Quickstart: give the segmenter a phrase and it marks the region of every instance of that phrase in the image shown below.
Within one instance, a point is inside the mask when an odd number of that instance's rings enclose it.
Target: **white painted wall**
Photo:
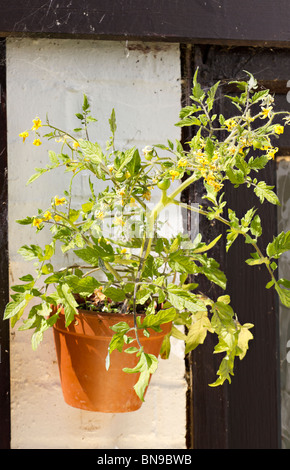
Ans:
[[[179,46],[174,44],[149,44],[117,42],[69,40],[27,39],[7,39],[7,54],[9,190],[9,243],[12,284],[28,269],[16,252],[22,244],[45,241],[45,234],[37,235],[28,227],[22,227],[15,223],[15,219],[35,214],[37,208],[49,205],[51,195],[59,194],[63,175],[54,173],[38,180],[32,185],[26,188],[25,183],[36,167],[47,164],[45,146],[37,148],[27,141],[23,144],[17,134],[31,126],[33,117],[38,116],[45,120],[46,112],[52,122],[71,130],[78,125],[74,114],[79,111],[85,92],[92,103],[93,114],[99,119],[94,137],[103,145],[109,136],[108,120],[113,106],[116,111],[118,128],[117,143],[126,146],[135,144],[141,149],[148,144],[165,142],[168,137],[172,139],[180,137],[178,128],[174,127],[180,107],[180,67]],[[11,330],[12,440],[12,448],[75,448],[124,449],[185,448],[186,409],[185,402],[186,386],[184,375],[183,349],[174,344],[170,361],[161,361],[157,372],[153,378],[144,404],[139,411],[120,415],[88,412],[72,408],[65,404],[62,397],[53,343],[52,332],[48,332],[43,342],[36,352],[31,351],[30,340],[31,332],[20,332]],[[80,199],[83,194],[83,180],[78,187]]]

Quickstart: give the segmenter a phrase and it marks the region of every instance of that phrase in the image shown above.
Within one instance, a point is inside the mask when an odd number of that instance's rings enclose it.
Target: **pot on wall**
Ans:
[[[110,340],[114,333],[110,327],[121,321],[126,321],[131,328],[134,324],[133,314],[122,315],[118,314],[91,312],[79,310],[79,315],[67,328],[65,324],[65,317],[63,311],[59,316],[58,320],[53,327],[55,344],[63,395],[66,403],[74,407],[90,411],[116,413],[129,412],[138,410],[142,404],[133,387],[138,380],[139,373],[130,374],[123,371],[124,367],[134,368],[138,361],[135,354],[131,354],[114,350],[111,354],[109,370],[106,369],[106,360]],[[158,357],[164,337],[171,330],[171,322],[161,325],[162,332],[149,331],[151,336],[145,337],[142,332],[139,338],[145,352],[153,354]],[[129,345],[134,346],[135,341]]]

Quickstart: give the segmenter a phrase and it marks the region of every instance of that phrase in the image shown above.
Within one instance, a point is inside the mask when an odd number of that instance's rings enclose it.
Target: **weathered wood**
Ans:
[[[5,39],[0,39],[0,254],[1,252],[0,261],[0,449],[8,449],[10,446],[10,376],[9,353],[9,323],[3,320],[3,314],[5,306],[9,299],[8,254],[8,210],[7,175],[7,134],[6,111],[6,88]]]
[[[217,370],[216,357],[211,356],[214,346],[212,339],[207,339],[203,345],[193,352],[191,360],[193,389],[192,394],[193,433],[192,448],[279,448],[281,435],[280,422],[279,355],[279,331],[277,298],[274,292],[264,288],[268,280],[267,269],[250,267],[243,261],[250,256],[251,247],[238,238],[234,243],[225,257],[225,246],[218,245],[220,252],[216,251],[210,254],[219,261],[228,278],[227,291],[231,298],[231,303],[241,323],[247,322],[254,323],[254,339],[250,344],[250,349],[243,361],[236,360],[235,373],[231,385],[225,384],[219,388],[212,389],[207,385],[217,378],[212,374]],[[277,80],[284,80],[286,72],[283,67],[283,59],[288,53],[288,62],[290,58],[290,51],[285,51],[281,56],[281,64],[275,57],[275,67],[271,66],[271,51],[253,50],[242,48],[231,49],[214,47],[196,48],[192,59],[194,68],[199,65],[199,79],[203,85],[209,87],[218,80],[225,81],[231,79],[245,78],[245,70],[254,73],[259,72],[259,78],[270,81],[273,89]],[[276,207],[266,202],[262,205],[249,189],[242,187],[235,189],[231,184],[225,187],[227,206],[236,211],[238,217],[242,217],[248,209],[255,206],[259,209],[263,227],[263,236],[259,239],[263,250],[276,232]],[[201,220],[200,229],[205,239],[216,236],[221,227],[216,223]],[[200,203],[203,192],[202,185],[196,184],[190,187],[188,192],[184,197]],[[275,161],[266,168],[260,176],[271,185],[276,184]],[[216,110],[228,117],[235,111],[220,95]],[[277,101],[277,110],[287,107],[286,95],[281,95]],[[289,132],[283,136],[282,149],[290,143]],[[215,287],[209,294],[214,298],[220,293]],[[263,62],[268,64],[267,70],[262,68]],[[202,283],[201,290],[207,287]],[[191,136],[185,135],[185,139]]]
[[[0,35],[28,35],[61,36],[65,35],[107,39],[139,39],[147,41],[158,41],[185,42],[216,44],[249,44],[270,46],[277,45],[290,45],[289,21],[290,17],[289,2],[285,0],[264,0],[263,2],[250,0],[204,0],[196,1],[180,0],[176,1],[160,0],[96,0],[48,0],[41,2],[37,0],[29,0],[25,2],[0,0]]]

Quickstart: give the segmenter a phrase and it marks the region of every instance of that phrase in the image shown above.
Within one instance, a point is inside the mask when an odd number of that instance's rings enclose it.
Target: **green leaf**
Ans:
[[[198,68],[197,68],[194,75],[193,82],[192,94],[192,98],[196,99],[197,101],[201,101],[204,96],[204,92],[201,87],[199,83],[197,81]]]
[[[85,248],[77,250],[74,250],[74,252],[78,257],[87,262],[92,266],[98,266],[100,258],[105,261],[109,261],[109,262],[114,260],[114,256],[112,247],[109,245],[104,246],[106,247],[101,247],[97,245],[93,247],[88,246]]]
[[[84,140],[80,140],[79,143],[83,153],[92,163],[97,164],[101,163],[103,159],[103,153],[101,148],[99,144],[97,143],[93,143],[89,141]]]
[[[118,168],[118,172],[121,172],[131,161],[134,157],[136,150],[136,148],[134,147],[130,149],[125,151],[120,157],[120,165]]]
[[[201,300],[199,300],[197,296],[193,294],[175,286],[168,286],[168,291],[167,293],[168,301],[179,311],[187,310],[191,312],[204,311],[206,310],[206,307]]]
[[[248,162],[248,168],[255,170],[259,170],[264,168],[267,164],[269,161],[268,157],[266,155],[262,155],[262,156],[254,158],[255,157],[251,157]]]
[[[208,106],[208,111],[212,111],[211,110],[213,106],[215,95],[218,87],[220,83],[220,81],[219,81],[213,85],[208,92],[208,97],[206,101]]]
[[[252,221],[250,227],[251,232],[254,237],[259,237],[262,235],[262,231],[261,220],[259,216],[260,215],[256,215]]]
[[[219,376],[217,380],[213,383],[209,384],[209,386],[214,387],[222,385],[227,379],[230,384],[231,382],[231,375],[235,375],[233,373],[233,357],[228,355],[226,355],[222,360],[219,368],[217,374]]]
[[[26,218],[22,219],[20,219],[16,220],[16,223],[23,225],[31,225],[34,219],[35,218],[31,217],[27,216]]]
[[[19,293],[14,295],[13,296],[13,301],[10,301],[6,306],[4,313],[4,319],[8,319],[14,317],[13,326],[20,318],[24,312],[24,310],[30,301],[33,297],[34,296],[28,293]]]
[[[66,283],[74,294],[78,294],[82,296],[83,297],[87,297],[93,293],[95,289],[99,287],[101,285],[95,278],[91,276],[79,277],[75,275],[68,275],[70,276],[65,276],[65,281]]]
[[[125,322],[123,321],[116,324],[111,327],[110,328],[115,332],[119,334],[125,334],[130,330],[130,326]]]
[[[193,251],[194,254],[202,253],[209,250],[214,247],[219,240],[222,236],[222,234],[218,235],[213,241],[208,244],[209,245],[204,244],[200,247],[195,248]]]
[[[198,260],[201,262],[202,266],[198,267],[197,272],[202,274],[206,276],[211,282],[213,282],[218,285],[223,289],[227,288],[226,287],[227,280],[226,276],[223,271],[222,272],[219,268],[219,264],[216,260],[212,258],[208,258],[206,254],[200,256]]]
[[[252,99],[251,97],[252,103],[253,103],[257,102],[263,99],[269,94],[269,90],[268,89],[266,90],[262,90],[257,92],[253,94]]]
[[[213,157],[214,148],[215,148],[213,141],[208,137],[206,140],[205,148],[205,152],[209,155],[210,159]]]
[[[141,166],[141,158],[138,149],[135,149],[132,158],[126,165],[126,167],[131,175],[134,176],[138,174],[140,170]]]
[[[35,259],[40,259],[43,255],[42,249],[38,246],[33,244],[29,246],[27,245],[22,246],[18,251],[18,252],[25,260],[29,261]]]
[[[158,365],[158,360],[153,354],[149,354],[142,352],[140,356],[139,362],[137,364],[134,368],[124,368],[123,371],[127,373],[140,373],[139,378],[137,382],[134,387],[136,393],[141,400],[144,401],[144,395],[147,387],[149,383],[150,377],[157,369]]]
[[[279,199],[278,198],[274,191],[271,190],[275,187],[274,186],[270,186],[265,183],[264,181],[259,181],[261,182],[258,182],[254,189],[255,194],[259,197],[259,198],[262,204],[266,198],[269,202],[276,205],[280,205]]]
[[[282,255],[281,254],[289,250],[290,250],[290,231],[286,232],[286,234],[283,230],[278,236],[273,238],[273,242],[269,243],[266,249],[267,255],[271,258],[278,258]]]
[[[275,287],[275,289],[279,296],[281,303],[285,306],[289,308],[290,306],[290,290],[289,290],[285,288],[281,288],[276,282]]]
[[[115,134],[117,128],[116,121],[115,111],[113,107],[109,121],[110,129],[113,135]]]
[[[266,263],[264,264],[269,264],[268,259],[269,258],[260,258],[259,256],[256,258],[251,258],[246,260],[245,262],[249,265],[253,266],[254,265],[260,265]]]
[[[174,271],[182,273],[188,273],[188,274],[197,272],[196,271],[196,266],[194,262],[187,256],[182,255],[182,251],[180,250],[176,252],[170,254],[168,259],[168,263],[171,269]]]
[[[180,121],[175,124],[175,126],[180,127],[194,126],[193,125],[199,126],[201,125],[201,121],[197,118],[193,116],[189,116],[191,117],[186,117]]]
[[[147,315],[144,319],[141,325],[141,328],[150,328],[157,327],[163,324],[168,323],[174,320],[177,316],[175,308],[169,308],[164,310],[160,310],[155,314]]]
[[[67,327],[74,319],[75,315],[78,315],[78,311],[77,309],[78,305],[72,293],[68,284],[63,284],[59,286],[57,286],[56,290],[58,295],[57,299],[57,303],[63,305],[65,314],[65,326]]]
[[[34,170],[37,170],[37,173],[36,173],[30,177],[26,184],[27,185],[31,184],[33,182],[37,179],[44,173],[48,170],[47,169],[43,169],[39,168]]]
[[[240,170],[235,170],[229,167],[226,171],[226,174],[229,179],[231,183],[235,185],[235,187],[239,186],[239,185],[244,183],[245,179],[243,172]]]
[[[105,289],[104,288],[103,294],[104,292],[104,295],[112,300],[112,301],[117,302],[121,302],[125,300],[126,296],[126,295],[123,290],[118,288],[113,287],[109,287]]]
[[[124,335],[122,331],[121,333],[117,333],[114,335],[110,341],[108,350],[110,355],[116,348],[120,353],[122,351],[124,343]]]

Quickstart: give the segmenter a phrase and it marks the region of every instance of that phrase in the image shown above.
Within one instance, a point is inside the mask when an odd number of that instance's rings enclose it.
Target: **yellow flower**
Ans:
[[[214,175],[210,173],[205,179],[206,179],[207,184],[209,184],[211,186],[217,191],[222,188],[222,184],[218,183],[215,179]]]
[[[62,217],[58,215],[56,215],[55,214],[54,219],[56,222],[62,220]]]
[[[267,118],[270,113],[272,109],[271,105],[270,107],[266,108],[262,107],[262,112],[261,110],[260,114],[261,116],[262,114],[261,119],[263,119]]]
[[[58,198],[58,196],[55,196],[54,201],[54,203],[56,206],[61,205],[66,203],[66,199],[64,197],[62,198]]]
[[[228,131],[232,130],[236,125],[236,123],[234,119],[229,119],[225,121],[224,124],[228,127]]]
[[[125,254],[127,251],[126,247],[125,249],[124,247],[121,251],[121,254]]]
[[[271,148],[271,144],[269,143],[265,144],[261,147],[261,150],[267,150]]]
[[[114,218],[116,225],[121,225],[121,226],[125,225],[125,223],[122,218],[123,217],[115,217],[115,220]]]
[[[75,149],[79,147],[80,147],[79,143],[75,141],[73,144],[73,148]]]
[[[149,201],[150,201],[151,197],[151,193],[149,190],[147,191],[143,194],[143,198]]]
[[[179,176],[179,172],[175,170],[171,170],[170,172],[171,178],[172,176],[172,181],[174,181],[175,177],[178,177]]]
[[[182,157],[179,161],[178,163],[178,167],[186,167],[188,163],[186,159]]]
[[[42,219],[38,218],[34,218],[33,222],[33,226],[37,226],[35,227],[39,228],[41,223],[42,223]]]
[[[50,211],[46,211],[44,214],[44,219],[42,219],[46,221],[51,219],[52,217],[51,213]]]
[[[280,125],[275,125],[274,130],[276,134],[282,134],[284,131],[284,127]]]
[[[133,196],[132,198],[131,196],[130,201],[130,206],[136,206],[136,202]]]
[[[22,141],[25,142],[25,140],[29,135],[30,134],[26,131],[25,131],[21,133],[20,132],[19,137],[20,137],[24,140]]]
[[[114,168],[113,165],[109,165],[111,166],[108,166],[109,171],[112,172]]]
[[[278,147],[270,149],[267,152],[267,157],[270,158],[275,159],[275,155],[278,151]]]
[[[97,219],[99,219],[103,220],[104,216],[104,213],[101,211],[99,211],[95,214]]]
[[[34,119],[33,122],[34,124],[31,130],[38,130],[40,126],[41,128],[42,126],[42,122],[38,117]]]
[[[124,188],[123,188],[119,190],[118,193],[119,195],[123,197],[124,196],[126,192]]]
[[[33,142],[33,145],[38,146],[40,146],[42,143],[39,138],[37,140],[36,138]]]

